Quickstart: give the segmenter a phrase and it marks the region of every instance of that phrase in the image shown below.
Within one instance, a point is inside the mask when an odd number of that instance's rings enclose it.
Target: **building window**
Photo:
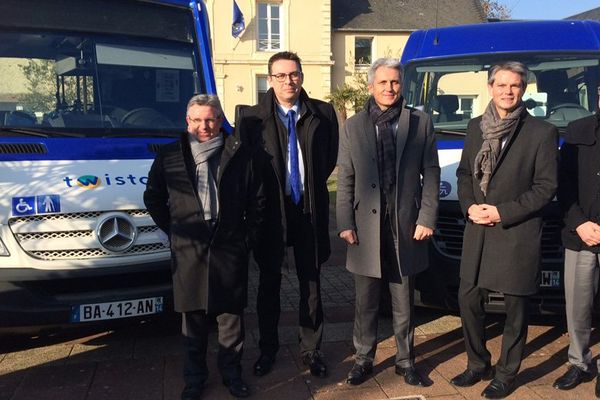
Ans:
[[[265,3],[258,3],[258,50],[265,51],[277,51],[281,49],[281,7],[279,4]]]
[[[259,103],[260,103],[267,92],[269,88],[269,86],[267,80],[267,76],[257,76],[256,79],[257,96],[256,96],[258,104]]]
[[[369,66],[372,61],[372,44],[373,38],[355,38],[355,66]]]

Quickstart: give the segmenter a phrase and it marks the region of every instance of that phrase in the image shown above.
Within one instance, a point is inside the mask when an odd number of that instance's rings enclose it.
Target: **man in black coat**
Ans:
[[[271,56],[268,65],[268,81],[271,87],[258,105],[242,110],[236,124],[236,130],[261,134],[266,166],[263,179],[267,203],[264,223],[259,242],[254,254],[260,270],[260,276],[257,301],[260,337],[259,343],[261,354],[254,366],[254,373],[259,377],[271,371],[279,347],[278,334],[278,324],[280,312],[280,289],[282,268],[295,263],[300,289],[299,320],[300,349],[303,359],[313,375],[323,377],[328,373],[320,352],[323,328],[323,314],[320,291],[320,266],[330,256],[329,227],[329,196],[326,182],[335,167],[339,137],[337,119],[333,108],[330,104],[310,98],[302,88],[303,80],[301,61],[295,53],[281,52]]]
[[[554,198],[557,186],[558,133],[554,126],[529,115],[522,102],[527,83],[527,69],[522,63],[508,62],[491,67],[489,72],[488,89],[492,99],[482,116],[470,121],[460,162],[457,172],[459,201],[467,222],[464,233],[460,272],[459,303],[468,360],[467,370],[450,380],[455,386],[470,386],[483,379],[495,377],[481,394],[488,398],[503,398],[511,392],[515,377],[519,369],[526,340],[528,323],[528,298],[538,290],[541,259],[540,251],[542,224],[541,209]],[[483,305],[492,290],[504,294],[506,317],[500,357],[493,372],[491,364],[491,356],[485,344],[485,313]]]
[[[224,115],[216,95],[196,95],[189,101],[186,116],[187,132],[182,134],[180,140],[161,147],[150,170],[144,200],[149,213],[160,229],[169,236],[172,256],[172,269],[175,310],[182,313],[182,330],[186,351],[184,367],[185,386],[181,399],[190,400],[199,398],[208,376],[206,361],[209,316],[217,315],[219,348],[218,363],[224,383],[235,397],[247,397],[250,393],[241,376],[241,359],[244,337],[243,310],[247,303],[247,289],[249,249],[255,245],[261,212],[264,206],[260,176],[249,137],[227,136],[220,131]]]
[[[592,321],[592,311],[597,290],[600,268],[600,113],[569,123],[560,155],[558,200],[564,213],[564,227],[562,233],[562,239],[565,250],[564,283],[565,291],[567,323],[570,341],[568,358],[571,365],[566,373],[555,381],[554,387],[564,390],[572,389],[582,382],[593,378],[592,355],[589,345]],[[595,396],[600,398],[600,375],[598,375],[595,388]],[[600,371],[600,360],[597,360],[597,371]],[[598,92],[600,97],[600,86]]]

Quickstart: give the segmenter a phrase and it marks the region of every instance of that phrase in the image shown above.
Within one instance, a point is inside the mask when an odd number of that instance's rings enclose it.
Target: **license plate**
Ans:
[[[77,305],[72,307],[71,318],[71,322],[84,322],[125,318],[161,313],[163,310],[163,297],[156,297],[154,298],[149,298],[90,304]]]
[[[540,287],[559,288],[560,286],[560,271],[542,271]]]

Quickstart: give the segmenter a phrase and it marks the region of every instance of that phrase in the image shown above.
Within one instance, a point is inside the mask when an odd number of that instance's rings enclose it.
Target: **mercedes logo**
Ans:
[[[99,221],[96,230],[96,237],[102,247],[112,253],[123,253],[130,249],[133,245],[137,236],[137,229],[134,222],[128,215],[120,213],[109,213],[102,216]]]

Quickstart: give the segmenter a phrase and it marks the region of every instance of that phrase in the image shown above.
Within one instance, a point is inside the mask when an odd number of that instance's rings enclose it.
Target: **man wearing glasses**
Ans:
[[[600,272],[600,141],[600,112],[572,122],[568,126],[560,154],[558,199],[564,214],[564,227],[562,231],[562,239],[565,251],[564,279],[567,323],[570,340],[568,355],[570,366],[566,373],[554,382],[554,387],[563,390],[573,389],[582,382],[593,379],[595,371],[600,371],[600,360],[596,360],[597,368],[592,367],[592,354],[589,346],[592,322],[592,313]],[[600,398],[600,378],[596,377],[595,396]],[[600,98],[600,87],[598,87],[598,98]]]
[[[327,369],[320,351],[323,329],[323,314],[320,291],[320,266],[330,256],[329,227],[329,202],[327,180],[335,167],[338,147],[338,125],[335,112],[331,105],[322,101],[310,98],[302,88],[304,78],[300,58],[293,52],[279,52],[270,58],[268,64],[268,80],[270,88],[259,104],[241,111],[236,124],[236,130],[250,134],[261,133],[267,168],[263,177],[267,201],[264,224],[254,256],[260,271],[257,305],[260,337],[259,344],[261,354],[254,366],[254,374],[261,377],[271,371],[279,347],[278,326],[280,311],[280,288],[282,271],[295,264],[300,290],[299,315],[299,330],[300,350],[304,364],[308,366],[312,375],[322,377],[327,376]]]
[[[182,329],[185,351],[183,400],[194,400],[200,397],[208,377],[206,358],[210,317],[216,316],[218,327],[218,365],[224,383],[234,397],[246,397],[251,394],[241,375],[241,360],[244,337],[243,312],[247,302],[247,281],[249,250],[256,241],[261,210],[264,204],[260,183],[260,174],[255,173],[255,146],[237,135],[225,136],[221,131],[223,112],[217,95],[203,95],[193,96],[188,103],[186,119],[187,130],[179,140],[161,147],[150,170],[144,200],[149,213],[159,228],[169,236],[172,256],[172,273],[175,309],[182,314]]]

